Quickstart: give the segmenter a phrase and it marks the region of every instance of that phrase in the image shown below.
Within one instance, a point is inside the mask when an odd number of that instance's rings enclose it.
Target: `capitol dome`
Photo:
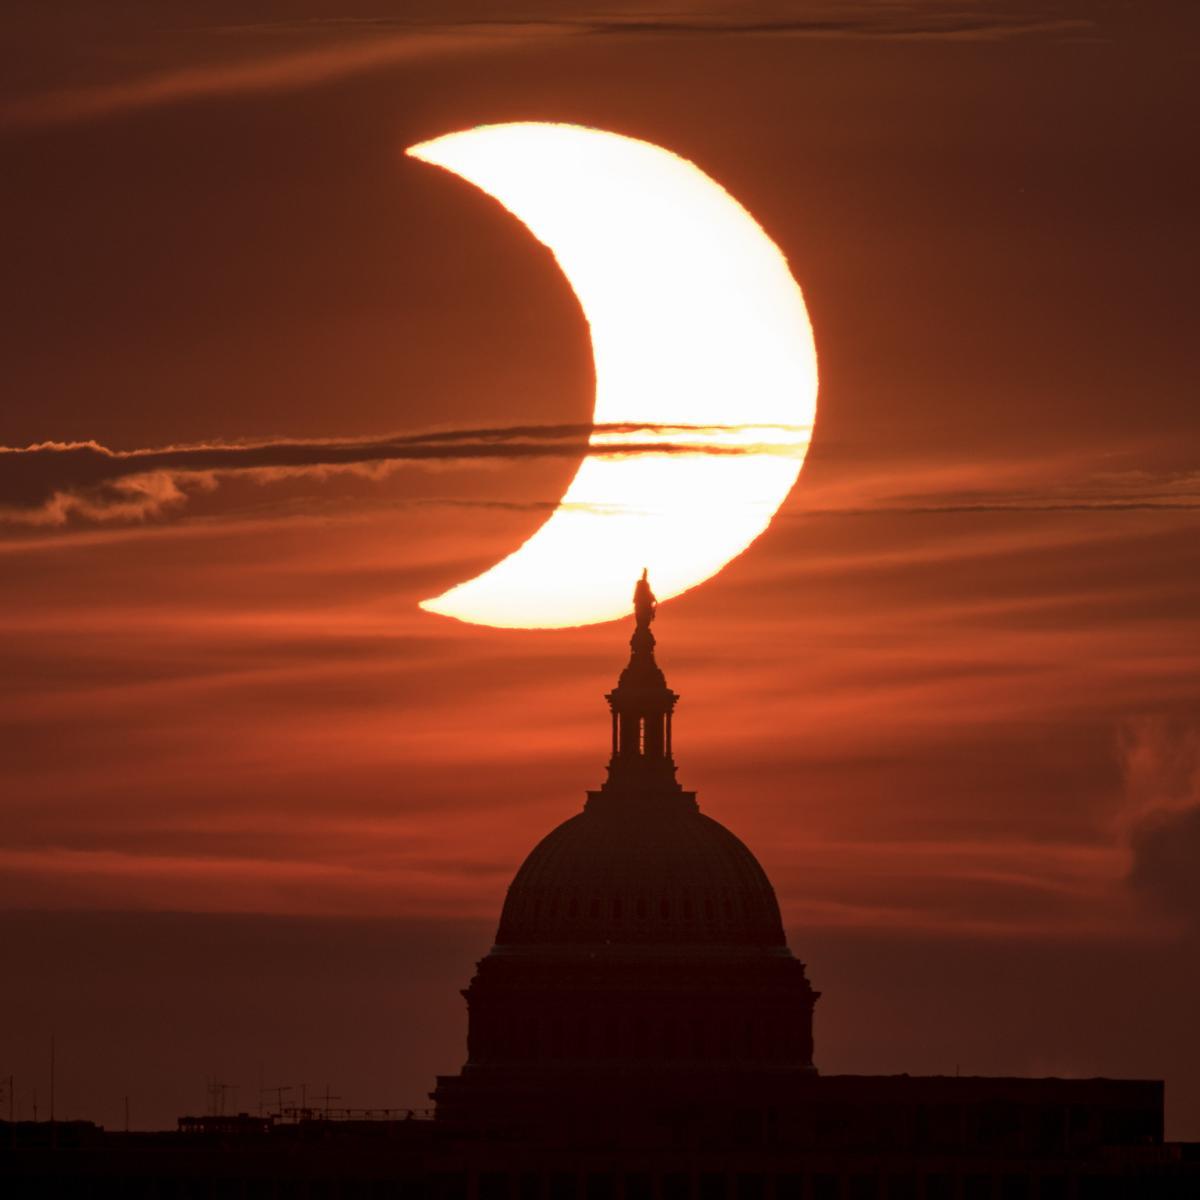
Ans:
[[[455,1124],[534,1128],[571,1120],[598,1130],[628,1099],[629,1081],[636,1078],[641,1101],[665,1117],[703,1092],[719,1102],[812,1074],[812,1010],[818,995],[786,942],[775,892],[755,856],[732,832],[700,811],[694,794],[679,786],[673,754],[672,720],[676,700],[654,658],[653,597],[644,577],[635,593],[637,620],[628,664],[607,699],[611,717],[611,754],[604,784],[588,794],[583,810],[551,831],[531,851],[510,885],[493,946],[463,994],[468,1004],[468,1059],[459,1075],[440,1077],[434,1094],[438,1119]]]
[[[722,825],[701,813],[691,793],[625,796],[611,795],[592,792],[584,811],[558,826],[533,849],[513,880],[504,905],[496,940],[498,952],[551,945],[582,948],[705,944],[770,949],[786,946],[777,900],[767,876],[750,850]]]

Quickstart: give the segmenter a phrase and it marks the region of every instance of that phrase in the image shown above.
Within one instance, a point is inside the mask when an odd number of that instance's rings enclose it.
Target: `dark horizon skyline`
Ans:
[[[0,448],[93,442],[116,455],[180,447],[369,447],[398,438],[568,429],[551,452],[360,471],[289,461],[116,497],[129,507],[50,502],[62,460],[0,455],[0,941],[16,987],[0,1000],[0,1075],[45,1090],[49,1035],[58,1035],[58,1109],[120,1126],[126,1093],[137,1125],[197,1107],[204,1077],[293,1079],[407,1107],[460,1059],[459,989],[491,936],[508,881],[534,841],[598,783],[608,739],[603,697],[624,647],[619,625],[527,633],[466,626],[420,611],[417,603],[488,567],[537,530],[572,476],[595,396],[588,332],[575,298],[547,250],[483,194],[403,156],[405,146],[481,123],[540,119],[593,125],[657,143],[695,162],[745,205],[786,255],[809,306],[822,374],[812,445],[798,484],[767,531],[713,580],[663,605],[662,659],[683,699],[675,731],[684,783],[756,852],[775,884],[789,941],[818,986],[817,1066],[833,1071],[1165,1077],[1169,1136],[1199,1138],[1200,856],[1200,430],[1194,337],[1198,10],[1180,0],[1126,7],[1089,0],[1034,4],[758,4],[754,19],[699,0],[676,9],[356,3],[108,4],[69,1],[15,12],[0,37],[5,266]],[[308,1032],[341,1009],[319,1046]]]
[[[122,1129],[129,1103],[132,1129],[173,1129],[176,1117],[211,1112],[271,1113],[306,1105],[319,1113],[326,1088],[340,1100],[333,1109],[430,1110],[429,1086],[461,1057],[466,1016],[457,1000],[462,980],[490,944],[504,941],[504,918],[483,923],[213,914],[9,910],[6,917],[15,976],[36,981],[70,1011],[82,995],[88,999],[82,1043],[76,1025],[61,1030],[47,1013],[18,1005],[12,1019],[44,1027],[41,1072],[32,1039],[22,1047],[26,1071],[16,1080],[16,1117],[27,1119],[40,1095],[39,1118],[50,1119],[49,1097],[57,1091],[59,1121],[93,1120]],[[1118,1038],[1106,1035],[1155,987],[1146,968],[1164,970],[1157,946],[1139,956],[1137,973],[1121,979],[1105,947],[1063,970],[1061,947],[948,940],[937,953],[903,935],[836,930],[817,938],[801,928],[787,932],[829,998],[817,1011],[817,1067],[821,1074],[1152,1078],[1131,1068],[1136,1060]],[[196,1080],[162,1075],[151,1095],[111,1091],[112,1078],[137,1079],[138,1039],[175,1041],[174,1057],[196,1069],[198,1046],[179,1029],[188,1029],[220,1067],[203,1073],[203,1105]],[[379,1041],[399,1020],[422,1052],[395,1064],[400,1096],[377,1075]],[[1167,1140],[1187,1137],[1187,1119],[1172,1084],[1176,1048],[1167,1041],[1151,1058],[1168,1082]],[[940,1043],[942,1058],[914,1072],[907,1058]],[[998,1029],[980,1028],[980,1018],[998,1005],[1006,1017]],[[371,1016],[347,1030],[340,1016],[361,1006]],[[599,783],[604,737],[597,719],[595,779]],[[311,1079],[292,1078],[296,1061],[319,1067]],[[286,981],[279,997],[261,990],[267,978]],[[312,1023],[322,1029],[323,1052],[313,1053]],[[286,1077],[287,1104],[268,1103],[281,1084]],[[886,986],[867,982],[885,962]],[[342,1078],[354,1079],[365,1094],[349,1094]],[[1081,1012],[1081,998],[1106,1000]],[[120,1012],[123,991],[138,998]],[[253,1083],[240,1081],[253,1061]],[[159,1020],[147,1022],[147,1003]],[[1039,1006],[1027,1004],[1032,986]],[[330,975],[331,956],[341,973]]]

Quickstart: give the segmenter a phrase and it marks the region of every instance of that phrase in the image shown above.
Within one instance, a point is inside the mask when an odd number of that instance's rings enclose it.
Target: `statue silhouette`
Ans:
[[[636,624],[638,629],[648,629],[656,614],[657,602],[648,581],[648,570],[644,569],[641,577],[636,584],[633,598],[635,611]]]

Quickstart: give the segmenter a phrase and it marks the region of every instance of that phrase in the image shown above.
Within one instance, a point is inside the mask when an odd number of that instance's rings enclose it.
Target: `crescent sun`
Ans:
[[[421,604],[421,608],[468,622],[506,628],[562,628],[619,619],[631,611],[630,584],[648,565],[658,597],[668,599],[712,577],[765,530],[799,476],[815,415],[818,370],[812,332],[802,295],[782,253],[745,209],[697,166],[659,146],[606,131],[564,124],[516,123],[478,127],[415,145],[406,154],[454,173],[496,199],[551,250],[578,299],[590,329],[596,381],[593,445],[600,453],[585,457],[555,512],[522,546],[490,569]],[[647,442],[646,426],[680,444],[668,451],[619,456],[621,440]],[[611,431],[612,424],[641,427],[639,435]]]

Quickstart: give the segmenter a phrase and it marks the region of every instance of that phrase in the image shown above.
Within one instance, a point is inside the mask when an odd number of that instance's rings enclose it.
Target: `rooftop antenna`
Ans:
[[[215,1077],[206,1077],[206,1087],[208,1095],[208,1102],[209,1116],[225,1116],[225,1105],[227,1093],[231,1091],[236,1092],[239,1086],[238,1084],[220,1081]]]
[[[330,1112],[330,1101],[333,1099],[341,1099],[341,1095],[331,1094],[330,1086],[327,1082],[323,1097],[324,1103],[323,1112],[324,1118],[328,1121]]]
[[[277,1100],[276,1107],[276,1113],[281,1115],[284,1105],[284,1093],[293,1090],[293,1085],[280,1085],[282,1086],[269,1087],[260,1089],[260,1093],[267,1093],[274,1094]]]
[[[55,1035],[52,1031],[50,1041],[50,1114],[51,1136],[51,1147],[57,1149],[57,1131],[55,1117],[55,1094],[56,1040]]]

